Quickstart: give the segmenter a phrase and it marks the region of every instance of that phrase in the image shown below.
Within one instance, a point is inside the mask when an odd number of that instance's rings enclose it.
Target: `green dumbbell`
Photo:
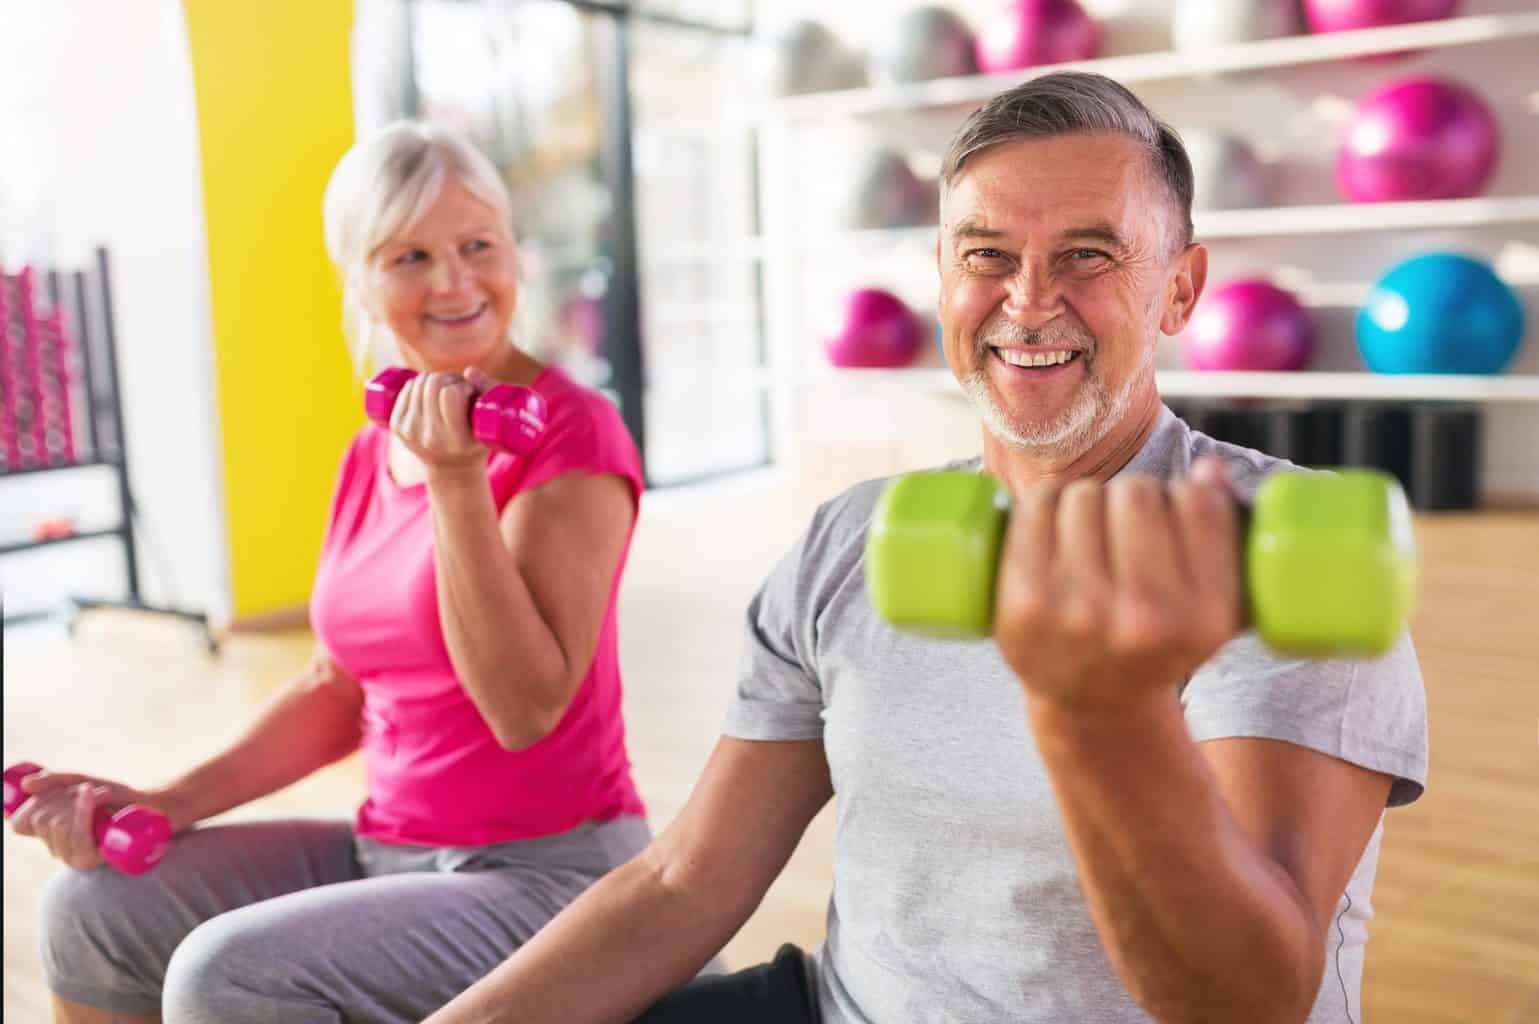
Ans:
[[[1382,472],[1352,469],[1328,473],[1277,472],[1264,481],[1251,508],[1242,510],[1243,566],[1248,619],[1269,647],[1294,656],[1378,656],[1392,647],[1410,613],[1417,572],[1409,509],[1399,483]],[[866,542],[867,589],[879,614],[898,629],[942,638],[977,639],[992,634],[997,565],[1010,505],[1007,490],[990,476],[967,472],[947,471],[904,474],[889,483],[878,501]]]

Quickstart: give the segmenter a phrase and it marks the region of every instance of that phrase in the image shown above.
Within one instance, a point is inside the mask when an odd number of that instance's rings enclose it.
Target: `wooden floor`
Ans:
[[[1391,812],[1378,879],[1365,991],[1365,1019],[1396,1024],[1539,1024],[1539,513],[1423,518],[1418,527],[1427,570],[1415,630],[1431,704],[1432,774],[1426,797],[1410,808]],[[218,659],[205,656],[196,633],[178,624],[122,614],[100,613],[85,620],[74,642],[51,630],[14,632],[4,638],[4,763],[25,758],[64,768],[96,771],[151,785],[218,745],[306,658],[310,638],[303,634],[234,637]],[[717,734],[738,651],[742,609],[756,582],[805,520],[806,503],[775,497],[754,499],[755,527],[739,527],[743,499],[729,497],[690,504],[660,502],[645,517],[632,558],[621,613],[632,756],[655,829],[675,816]],[[831,815],[825,811],[760,909],[725,951],[732,966],[766,958],[782,940],[814,945],[821,939],[830,872]],[[52,867],[36,844],[6,833],[4,840],[4,1019],[9,1022],[45,1021],[46,999],[35,957],[35,892]],[[354,758],[231,816],[252,817],[286,812],[349,811],[360,794],[361,773]]]

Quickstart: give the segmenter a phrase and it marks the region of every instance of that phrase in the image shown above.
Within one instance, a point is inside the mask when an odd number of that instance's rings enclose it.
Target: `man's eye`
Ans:
[[[997,264],[1006,260],[1005,255],[997,249],[970,249],[965,255],[966,260],[973,263],[981,262],[991,265]]]
[[[1071,251],[1071,258],[1081,262],[1108,259],[1109,255],[1103,251],[1086,248],[1082,248]]]

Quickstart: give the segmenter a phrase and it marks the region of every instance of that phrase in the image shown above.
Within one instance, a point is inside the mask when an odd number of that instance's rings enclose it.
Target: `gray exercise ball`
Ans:
[[[942,6],[926,5],[913,8],[897,18],[886,22],[873,39],[870,48],[870,63],[875,77],[896,83],[909,83],[931,79],[975,74],[977,70],[973,32],[966,21],[956,13]]]
[[[888,147],[871,147],[859,156],[849,180],[851,185],[840,212],[840,219],[844,227],[854,229],[881,229],[935,224],[938,220],[938,193],[936,183],[916,176],[902,153]]]
[[[1197,50],[1299,34],[1304,32],[1298,0],[1176,0],[1172,14],[1172,43],[1177,50]]]
[[[800,20],[787,24],[773,34],[759,40],[754,51],[755,74],[761,93],[773,97],[783,97],[858,87],[865,84],[865,74],[858,57],[850,51],[830,29],[815,20]]]
[[[1249,145],[1238,137],[1222,132],[1203,130],[1181,131],[1182,140],[1192,165],[1194,185],[1193,208],[1197,210],[1219,210],[1263,207],[1269,205],[1270,193],[1267,169]]]

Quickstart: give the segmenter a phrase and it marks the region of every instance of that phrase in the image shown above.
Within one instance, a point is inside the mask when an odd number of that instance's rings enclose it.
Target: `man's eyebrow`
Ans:
[[[1115,248],[1126,248],[1126,241],[1112,225],[1103,222],[1068,228],[1059,234],[1060,241],[1093,241]],[[971,239],[994,240],[1006,237],[1006,232],[989,226],[979,218],[967,217],[955,224],[949,232],[954,239]]]
[[[993,240],[1005,237],[1005,232],[998,229],[988,227],[981,219],[974,217],[967,217],[952,226],[950,233],[953,238],[972,238]]]
[[[1114,248],[1126,248],[1126,242],[1112,225],[1102,222],[1067,229],[1059,235],[1062,241],[1096,241]]]

